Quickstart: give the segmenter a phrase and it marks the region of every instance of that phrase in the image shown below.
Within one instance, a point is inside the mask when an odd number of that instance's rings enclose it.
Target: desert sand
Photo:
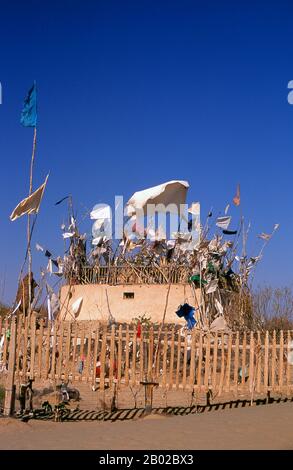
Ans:
[[[113,449],[151,449],[191,449],[195,450],[208,449],[285,449],[293,450],[293,405],[289,403],[207,412],[195,415],[167,417],[155,415],[150,415],[144,418],[123,422],[69,422],[59,423],[31,420],[27,424],[14,419],[0,418],[0,449],[105,449],[109,450]]]

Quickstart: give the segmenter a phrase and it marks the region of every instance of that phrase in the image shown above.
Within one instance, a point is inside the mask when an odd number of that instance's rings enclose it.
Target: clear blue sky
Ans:
[[[173,179],[187,179],[190,184],[189,200],[201,200],[203,216],[211,206],[221,212],[234,195],[237,182],[241,183],[242,209],[247,221],[251,219],[250,253],[257,254],[260,244],[256,237],[257,233],[270,230],[275,223],[280,222],[280,228],[266,250],[264,259],[257,271],[256,282],[287,285],[292,283],[293,249],[292,197],[293,109],[287,102],[287,83],[293,79],[293,1],[149,1],[75,0],[41,1],[34,0],[18,1],[1,1],[0,22],[0,77],[3,93],[3,103],[0,107],[1,203],[1,250],[0,281],[6,280],[4,295],[8,302],[15,296],[16,282],[25,251],[25,218],[11,223],[8,217],[16,204],[27,194],[32,138],[32,130],[21,127],[19,120],[24,97],[33,80],[37,79],[39,112],[38,143],[35,171],[35,188],[41,183],[49,170],[50,177],[33,239],[57,254],[62,254],[63,245],[59,228],[66,211],[66,205],[54,206],[55,201],[71,192],[80,215],[99,201],[112,203],[115,194],[123,194],[126,200],[134,191]],[[44,258],[34,251],[34,270],[37,274]],[[83,222],[89,232],[91,223],[89,219]]]

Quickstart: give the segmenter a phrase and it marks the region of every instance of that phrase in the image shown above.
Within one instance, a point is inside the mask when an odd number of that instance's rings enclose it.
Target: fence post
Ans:
[[[11,333],[9,345],[9,353],[8,370],[8,374],[6,384],[5,394],[4,411],[4,416],[11,416],[14,406],[14,400],[15,396],[14,391],[14,379],[15,371],[16,349],[16,319],[12,316],[11,325]]]
[[[153,327],[151,327],[148,334],[148,344],[142,345],[145,348],[144,353],[144,358],[143,365],[144,373],[143,378],[139,383],[145,387],[145,412],[150,413],[152,409],[153,395],[153,386],[158,385],[160,384],[154,381],[153,368],[156,368],[156,359],[160,357],[156,355],[159,353],[159,348],[160,344],[158,342],[158,348],[154,354],[154,334]],[[166,340],[167,336],[165,331],[164,340],[164,358],[166,355],[166,348],[167,342]],[[163,372],[163,382],[166,375],[166,369],[164,374]],[[160,341],[160,335],[161,331],[159,331],[158,337],[158,341]]]
[[[270,332],[266,331],[265,337],[265,341],[264,360],[264,392],[268,393],[269,373],[269,333]]]
[[[197,388],[196,401],[198,402],[200,391],[201,393],[201,384],[202,370],[202,366],[203,348],[203,337],[202,332],[200,332],[199,341],[199,346],[198,361],[197,380]]]
[[[256,366],[254,363],[255,359],[254,340],[254,334],[251,330],[250,335],[250,348],[249,369],[249,378],[250,398],[250,403],[252,407],[254,397],[255,385],[256,381],[255,372]]]
[[[34,380],[34,370],[35,356],[36,336],[37,333],[36,328],[36,317],[34,313],[31,314],[30,323],[30,375],[30,379]]]
[[[216,395],[217,379],[217,372],[218,352],[218,333],[216,332],[214,337],[213,346],[213,361],[212,380],[212,391],[213,395]]]
[[[208,333],[206,339],[205,349],[206,353],[205,358],[205,362],[204,381],[204,389],[205,393],[209,392],[210,371],[210,345],[211,335],[212,334]]]
[[[174,363],[175,345],[175,329],[173,325],[172,329],[171,338],[171,349],[170,358],[169,377],[169,389],[172,389],[173,387],[173,375]]]
[[[282,393],[283,387],[283,381],[284,365],[283,361],[284,347],[284,341],[283,330],[281,330],[280,335],[280,340],[279,359],[279,392]]]

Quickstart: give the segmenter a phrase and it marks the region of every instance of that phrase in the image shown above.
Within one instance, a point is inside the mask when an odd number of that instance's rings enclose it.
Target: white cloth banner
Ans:
[[[163,184],[140,191],[134,193],[128,201],[126,205],[126,211],[128,216],[134,215],[137,209],[142,209],[146,215],[148,204],[161,204],[166,207],[170,205],[169,212],[175,212],[179,214],[179,209],[181,204],[185,204],[187,191],[189,187],[189,183],[187,181],[173,180]],[[175,206],[172,208],[172,204]]]

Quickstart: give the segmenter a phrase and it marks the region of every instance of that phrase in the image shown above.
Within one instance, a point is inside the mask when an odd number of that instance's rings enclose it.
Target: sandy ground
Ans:
[[[0,419],[0,449],[121,449],[153,449],[195,449],[288,449],[293,450],[293,404],[274,404],[265,406],[206,412],[201,414],[185,416],[165,417],[152,415],[144,418],[125,422],[87,422],[61,423],[34,421],[23,423],[14,419]]]

